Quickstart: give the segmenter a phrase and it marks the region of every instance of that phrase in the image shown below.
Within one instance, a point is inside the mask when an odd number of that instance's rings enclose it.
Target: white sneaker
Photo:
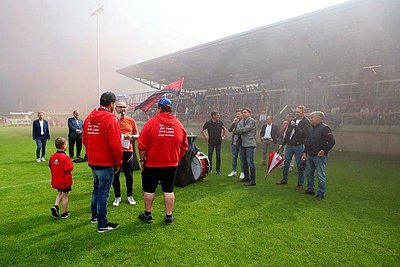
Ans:
[[[240,174],[240,178],[239,176],[240,179],[244,179],[245,177],[244,173],[242,171]]]
[[[113,206],[119,206],[121,201],[121,197],[117,197],[117,199],[116,197],[113,203]]]
[[[130,205],[135,205],[136,203],[136,202],[132,196],[128,196],[130,197],[127,197],[127,201],[128,201]]]
[[[237,172],[236,171],[232,171],[229,175],[228,173],[228,177],[236,176],[237,174]]]
[[[41,163],[41,159],[39,157],[36,161],[37,163]]]
[[[43,157],[39,160],[41,160],[41,162],[45,162],[47,160]]]

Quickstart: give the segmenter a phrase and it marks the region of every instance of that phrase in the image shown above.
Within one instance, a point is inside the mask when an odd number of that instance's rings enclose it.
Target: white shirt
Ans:
[[[289,139],[293,139],[292,138],[295,132],[295,128],[293,128],[290,134]],[[296,124],[297,126],[301,120],[297,119],[295,120]]]
[[[267,124],[265,131],[264,138],[265,139],[272,139],[271,135],[272,125],[273,124]]]
[[[41,130],[41,135],[44,135],[44,131],[43,127],[44,121],[43,120],[39,120],[39,122]]]

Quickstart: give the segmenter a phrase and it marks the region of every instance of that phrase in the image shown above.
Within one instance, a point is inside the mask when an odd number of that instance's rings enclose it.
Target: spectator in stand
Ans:
[[[310,123],[305,116],[305,107],[303,106],[296,107],[295,119],[290,121],[282,144],[279,148],[285,147],[285,153],[284,157],[285,159],[283,173],[283,178],[275,184],[282,185],[287,185],[291,158],[295,155],[296,163],[298,171],[298,178],[296,190],[300,191],[303,190],[304,176],[304,171],[302,167],[301,160],[304,149],[304,142],[306,138],[311,127]]]
[[[161,98],[158,102],[158,112],[155,116],[145,123],[141,132],[138,142],[138,146],[142,170],[142,181],[144,196],[144,204],[145,210],[139,215],[139,219],[147,223],[152,223],[152,212],[156,189],[159,183],[161,184],[164,197],[165,215],[165,223],[168,225],[173,223],[173,210],[175,198],[173,189],[176,176],[178,163],[184,156],[188,148],[188,143],[186,130],[181,123],[172,113],[172,102],[167,98]]]
[[[84,121],[83,134],[83,142],[87,151],[88,164],[91,168],[93,175],[93,188],[91,206],[92,217],[91,222],[97,224],[98,234],[119,228],[119,224],[109,222],[107,218],[107,204],[110,188],[114,177],[114,173],[119,171],[122,161],[123,149],[122,151],[120,128],[114,114],[113,114],[116,98],[115,94],[111,92],[104,92],[100,98],[100,107],[92,111]]]
[[[228,174],[229,177],[236,176],[237,174],[237,164],[238,156],[240,155],[241,151],[240,152],[241,146],[240,142],[241,143],[240,137],[237,133],[232,133],[231,151],[232,155],[232,170],[230,174]],[[238,124],[239,124],[242,119],[242,114],[241,110],[236,110],[235,118],[234,119],[231,125],[227,131],[232,132],[237,129]],[[244,179],[244,175],[242,166],[241,165],[241,170],[242,170],[239,177],[240,179]]]
[[[266,123],[262,126],[260,134],[260,139],[262,143],[262,160],[261,165],[265,165],[266,163],[267,155],[275,149],[275,145],[277,144],[277,139],[279,135],[279,131],[277,126],[273,124],[273,117],[271,116],[267,116],[266,121]]]
[[[41,111],[37,113],[38,119],[33,122],[32,135],[33,139],[36,143],[37,146],[36,151],[36,160],[38,163],[46,161],[45,158],[46,147],[46,143],[50,138],[49,126],[48,121],[47,121],[43,119],[44,115],[45,114]],[[41,153],[41,158],[40,155],[40,151]]]
[[[72,160],[74,157],[74,147],[76,143],[77,154],[76,152],[76,155],[79,160],[81,158],[82,140],[83,121],[79,118],[79,112],[75,109],[73,112],[73,117],[69,118],[68,119],[68,127],[69,131],[68,135],[69,141],[69,155]]]
[[[133,162],[138,160],[134,156],[134,142],[139,136],[137,126],[135,120],[125,114],[127,106],[124,101],[118,101],[116,107],[118,123],[120,127],[121,135],[121,140],[123,148],[123,160],[121,168],[116,172],[114,173],[113,186],[115,197],[113,204],[113,206],[119,206],[121,201],[120,177],[121,169],[122,169],[124,173],[127,191],[127,200],[131,206],[137,204],[133,196]]]
[[[226,132],[226,128],[223,123],[220,119],[220,113],[216,111],[211,111],[211,119],[205,123],[200,131],[202,135],[208,142],[208,156],[210,163],[210,167],[212,171],[212,157],[215,148],[216,151],[216,171],[218,175],[222,175],[220,167],[221,167],[221,147],[222,141],[225,137]],[[207,129],[208,135],[204,134]]]
[[[242,181],[244,181],[244,186],[251,186],[256,185],[256,170],[254,161],[254,157],[256,148],[256,121],[251,116],[251,110],[248,108],[244,108],[242,111],[243,118],[234,131],[234,133],[240,135],[241,143],[241,159],[244,173],[245,177]]]
[[[310,114],[310,119],[312,127],[305,141],[305,148],[302,156],[302,160],[306,160],[307,162],[306,166],[307,186],[306,194],[315,195],[314,186],[314,179],[315,181],[314,173],[316,172],[318,180],[318,190],[316,198],[318,200],[324,199],[326,186],[326,163],[328,156],[328,152],[332,149],[335,144],[335,140],[331,131],[330,127],[323,123],[324,113],[320,111],[315,111]]]

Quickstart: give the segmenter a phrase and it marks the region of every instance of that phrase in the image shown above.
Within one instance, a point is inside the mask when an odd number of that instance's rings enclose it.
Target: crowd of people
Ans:
[[[52,178],[52,187],[58,191],[51,213],[54,217],[68,218],[71,214],[68,208],[68,195],[72,188],[72,173],[73,167],[72,158],[76,162],[82,161],[81,152],[82,142],[86,151],[85,157],[93,175],[93,188],[91,200],[91,223],[97,224],[97,231],[101,233],[117,229],[119,224],[110,222],[107,217],[107,204],[112,184],[115,196],[113,206],[119,206],[121,202],[121,191],[119,177],[122,169],[126,182],[128,204],[137,204],[133,197],[133,178],[134,162],[140,163],[144,204],[144,211],[139,214],[139,220],[150,224],[153,220],[152,214],[156,188],[160,183],[164,195],[165,213],[165,224],[174,223],[173,211],[175,199],[174,192],[174,184],[180,160],[183,159],[188,149],[187,133],[183,125],[172,112],[172,101],[164,97],[158,101],[156,114],[145,123],[140,133],[135,120],[126,114],[127,104],[123,101],[118,101],[112,92],[106,92],[101,95],[99,108],[95,109],[82,121],[79,117],[79,112],[75,110],[72,117],[68,119],[69,132],[68,137],[69,145],[69,158],[66,154],[68,143],[64,137],[55,138],[56,152],[51,155],[49,162]],[[297,190],[306,194],[315,195],[318,201],[325,198],[326,178],[325,170],[328,153],[335,143],[330,127],[324,123],[324,113],[320,111],[312,111],[307,119],[304,106],[297,106],[294,115],[288,114],[279,126],[273,123],[273,117],[269,115],[261,127],[260,134],[257,138],[257,122],[252,116],[251,108],[238,108],[228,131],[232,133],[231,149],[232,155],[232,169],[227,177],[237,177],[246,186],[256,186],[256,167],[255,156],[258,138],[262,143],[262,158],[261,165],[267,165],[267,155],[278,147],[284,150],[284,161],[282,177],[276,185],[287,185],[292,160],[294,156],[298,170]],[[221,170],[221,145],[227,134],[227,129],[222,121],[218,111],[212,111],[210,119],[205,122],[199,131],[208,143],[208,155],[211,173],[213,169],[217,175],[224,175]],[[37,142],[36,160],[39,164],[45,161],[46,142],[50,137],[48,123],[43,118],[43,112],[38,112],[38,119],[33,122],[33,139]],[[318,189],[316,193],[314,183],[316,175],[318,179]],[[307,189],[303,188],[305,178],[304,173],[307,179]],[[135,152],[135,142],[137,142],[139,157]],[[215,166],[213,159],[214,150],[216,155]],[[75,155],[74,150],[75,144],[77,149]],[[62,213],[58,212],[62,205]]]

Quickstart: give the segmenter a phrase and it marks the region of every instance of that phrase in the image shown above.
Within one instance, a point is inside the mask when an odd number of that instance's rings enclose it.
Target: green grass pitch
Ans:
[[[96,233],[96,226],[90,223],[90,202],[92,186],[92,178],[90,170],[86,163],[76,164],[73,173],[73,189],[70,195],[70,206],[71,216],[66,220],[52,218],[50,211],[57,192],[51,188],[48,163],[35,163],[35,144],[31,137],[31,127],[1,128],[0,135],[0,266],[7,266],[331,266],[400,266],[400,161],[398,157],[344,152],[331,152],[327,166],[327,185],[326,200],[316,202],[313,197],[295,191],[296,171],[290,173],[288,186],[278,186],[274,183],[281,178],[281,170],[277,170],[265,180],[265,167],[260,166],[261,150],[257,150],[257,186],[247,187],[226,175],[230,172],[231,160],[228,141],[224,143],[222,153],[222,177],[212,173],[203,181],[181,188],[176,188],[175,223],[169,227],[164,224],[161,191],[157,192],[153,213],[154,221],[151,225],[140,222],[137,217],[143,209],[140,172],[135,172],[134,197],[138,202],[136,206],[128,205],[122,176],[122,192],[124,200],[119,207],[112,207],[113,193],[111,188],[108,211],[109,221],[118,223],[122,226],[114,231],[101,234]],[[67,128],[53,128],[47,148],[47,159],[54,150],[54,137],[67,135]],[[206,154],[206,143],[196,139],[196,143]]]

